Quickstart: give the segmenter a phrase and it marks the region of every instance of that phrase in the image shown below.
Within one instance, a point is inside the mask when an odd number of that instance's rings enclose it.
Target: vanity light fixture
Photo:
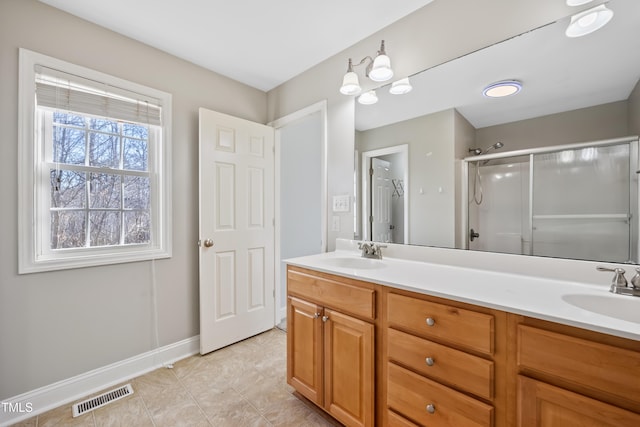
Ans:
[[[601,28],[609,22],[613,15],[613,11],[609,9],[603,4],[576,14],[571,17],[571,21],[565,33],[567,37],[580,37],[591,33]]]
[[[374,81],[379,82],[387,81],[393,77],[393,71],[391,68],[390,59],[387,55],[385,49],[385,43],[382,39],[380,49],[374,59],[369,56],[367,56],[358,63],[354,65],[351,58],[349,58],[347,72],[344,76],[340,92],[346,95],[357,95],[361,90],[359,83],[357,74],[354,72],[353,68],[368,62],[365,71],[365,75]]]
[[[345,95],[356,95],[361,92],[361,88],[359,84],[358,75],[353,71],[353,67],[351,57],[348,63],[348,68],[347,72],[344,76],[342,85],[340,89],[340,92]]]
[[[375,90],[371,90],[364,93],[358,97],[358,102],[363,105],[370,105],[374,104],[378,102],[378,98],[376,94]]]
[[[396,95],[409,93],[412,89],[412,86],[409,81],[409,77],[393,82],[389,90],[390,93]]]
[[[594,0],[566,0],[566,4],[569,6],[580,6],[582,5],[590,2]]]
[[[484,96],[492,98],[497,98],[504,97],[516,94],[522,89],[522,83],[516,80],[506,80],[493,83],[484,88],[483,92],[482,92]]]

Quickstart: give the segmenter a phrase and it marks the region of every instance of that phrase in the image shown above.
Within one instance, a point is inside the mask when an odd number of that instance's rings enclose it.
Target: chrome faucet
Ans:
[[[616,294],[640,297],[640,268],[635,268],[636,272],[629,284],[625,276],[625,270],[621,268],[608,268],[599,266],[595,268],[599,271],[613,272],[614,276],[611,283],[610,292]]]
[[[382,259],[382,249],[388,246],[377,244],[373,242],[359,242],[357,247],[363,251],[361,256],[365,258]]]

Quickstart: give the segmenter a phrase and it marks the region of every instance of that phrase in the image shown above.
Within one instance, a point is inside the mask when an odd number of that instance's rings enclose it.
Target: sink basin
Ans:
[[[630,322],[640,323],[640,297],[604,295],[569,294],[562,297],[564,301],[579,308],[599,314]]]
[[[385,265],[382,260],[365,258],[349,257],[335,257],[333,258],[327,258],[322,261],[325,264],[330,265],[334,267],[356,269],[376,269],[383,268]]]

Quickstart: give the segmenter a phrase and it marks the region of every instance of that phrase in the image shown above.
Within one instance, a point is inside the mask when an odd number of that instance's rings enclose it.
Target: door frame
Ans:
[[[275,149],[275,264],[275,302],[276,306],[275,313],[275,325],[279,324],[287,316],[286,305],[281,308],[281,303],[285,297],[280,290],[281,277],[280,268],[282,260],[280,255],[281,247],[280,233],[281,229],[281,214],[280,210],[281,194],[280,190],[281,182],[281,129],[298,120],[319,112],[321,117],[321,146],[321,210],[321,252],[327,252],[328,229],[327,224],[328,211],[327,213],[328,202],[327,191],[328,186],[327,153],[328,146],[327,135],[327,101],[323,100],[268,123],[275,131],[274,145]]]
[[[361,173],[361,183],[362,207],[361,224],[362,232],[361,236],[363,240],[367,240],[370,233],[370,227],[368,219],[371,209],[371,195],[369,177],[369,169],[372,158],[398,153],[402,154],[405,160],[403,177],[405,197],[404,198],[404,243],[409,245],[409,197],[405,196],[409,193],[409,144],[401,144],[399,145],[362,152]]]

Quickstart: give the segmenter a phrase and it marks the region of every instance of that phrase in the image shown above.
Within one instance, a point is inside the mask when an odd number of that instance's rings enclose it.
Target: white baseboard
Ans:
[[[0,427],[4,427],[32,417],[91,394],[113,386],[190,356],[199,353],[199,335],[190,338],[93,370],[2,401],[0,407]]]

